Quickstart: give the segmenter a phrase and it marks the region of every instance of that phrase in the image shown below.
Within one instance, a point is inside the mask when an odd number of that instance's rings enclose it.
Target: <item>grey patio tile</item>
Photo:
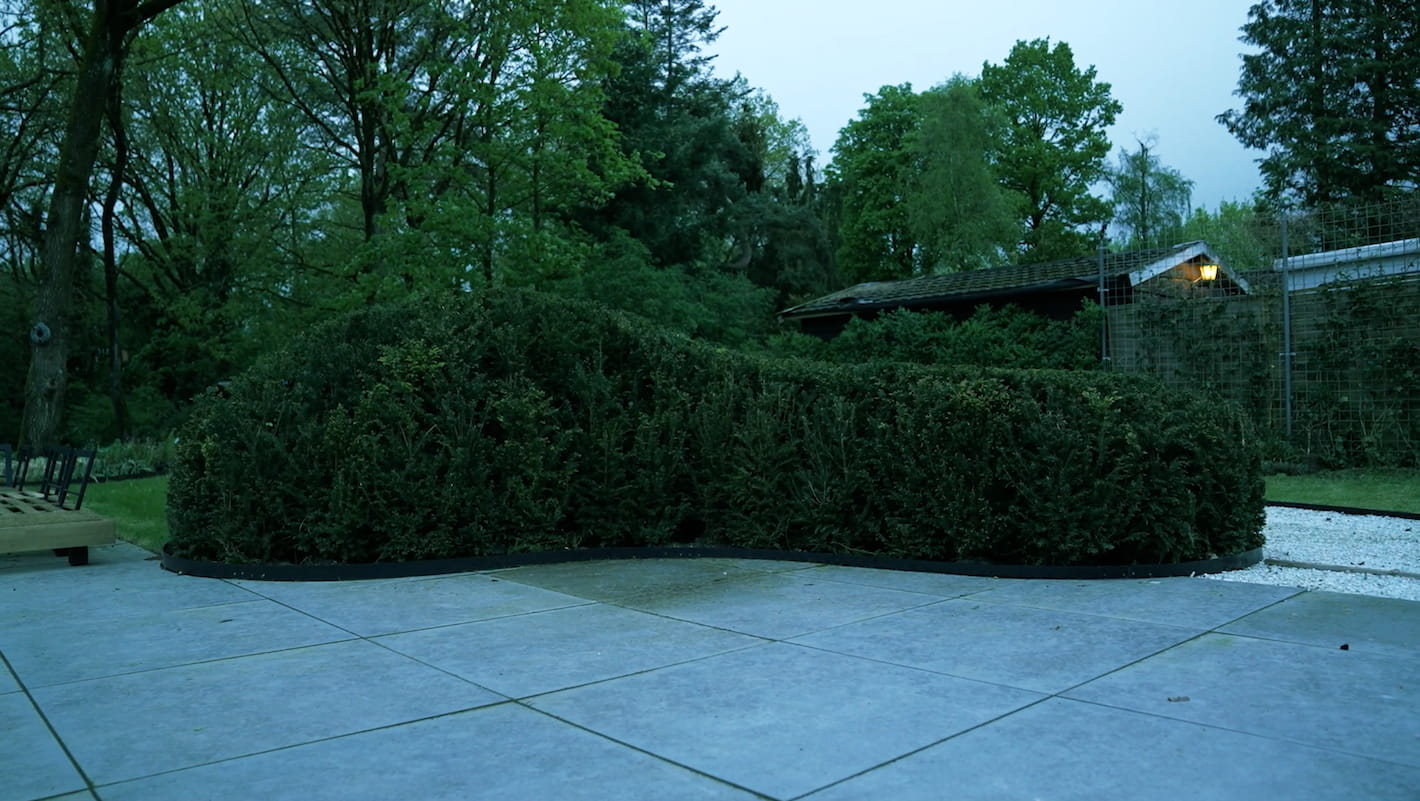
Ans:
[[[1409,656],[1346,651],[1224,634],[1209,634],[1066,693],[1070,697],[1418,766],[1420,753],[1420,662]],[[1187,702],[1170,702],[1170,698],[1185,698]]]
[[[89,546],[90,564],[71,571],[66,557],[55,556],[52,550],[0,553],[0,569],[8,580],[13,576],[35,573],[57,574],[67,572],[84,572],[83,567],[108,566],[115,564],[147,561],[152,566],[157,566],[158,556],[138,546],[119,540],[109,545]]]
[[[365,641],[351,641],[35,689],[35,698],[73,755],[96,784],[109,783],[491,704],[504,699],[486,690]]]
[[[390,580],[331,582],[239,582],[248,590],[299,609],[332,624],[364,636],[372,636],[474,621],[589,603],[584,599],[480,574],[462,574],[413,580]]]
[[[83,619],[0,626],[0,646],[16,671],[31,688],[35,687],[348,639],[351,634],[265,599],[123,618],[120,626],[112,621]]]
[[[811,569],[818,566],[818,563],[802,561],[747,558],[725,558],[717,561],[747,570],[772,573]]]
[[[763,574],[731,582],[695,587],[677,587],[672,592],[649,586],[639,595],[625,596],[616,602],[621,605],[689,621],[772,639],[784,639],[925,604],[939,602],[937,597],[908,592],[813,578],[813,571],[797,571],[789,573]]]
[[[1157,579],[1112,579],[1085,581],[1057,580],[1018,580],[1006,582],[972,597],[977,600],[1099,615],[1207,630],[1220,626],[1299,592],[1296,588],[1231,582],[1209,581],[1181,577]]]
[[[671,559],[604,560],[529,566],[491,572],[487,574],[496,577],[597,601],[615,601],[628,596],[644,593],[649,587],[661,592],[670,592],[762,575],[764,571],[747,569],[736,564],[736,560],[714,559]]]
[[[1142,798],[1230,801],[1282,798],[1292,801],[1413,800],[1420,785],[1420,769],[1199,725],[1056,698],[1051,699],[813,795],[804,801],[908,801],[950,798],[1011,801],[1030,798],[1088,801],[1131,801]]]
[[[954,598],[979,592],[1000,586],[1006,580],[984,577],[911,571],[824,565],[804,575],[845,582],[927,594],[945,598]]]
[[[1307,592],[1241,619],[1222,628],[1225,632],[1301,643],[1336,649],[1345,644],[1353,651],[1376,651],[1420,658],[1420,602],[1329,592]]]
[[[559,717],[660,756],[776,798],[792,798],[883,763],[1038,700],[1039,694],[776,643],[539,697],[529,703]]]
[[[0,746],[0,795],[0,801],[29,801],[78,790],[85,790],[87,786],[26,696],[20,692],[0,696]]]
[[[514,704],[507,704],[214,764],[103,788],[104,801],[185,801],[196,798],[239,801],[256,798],[271,801],[345,801],[352,798],[453,800],[474,799],[558,799],[567,801],[613,799],[660,801],[667,799],[753,799],[751,794],[625,747]]]
[[[70,568],[63,559],[55,559],[62,567],[0,573],[0,603],[6,611],[3,625],[44,625],[57,620],[112,620],[134,615],[148,615],[156,612],[254,600],[256,596],[225,581],[178,575],[162,570],[156,561],[128,560]]]
[[[1199,631],[1123,619],[981,602],[974,597],[949,601],[794,639],[798,644],[1047,693],[1059,692],[1198,635]]]
[[[763,643],[760,639],[611,606],[596,604],[383,637],[379,642],[395,650],[511,697],[524,697],[650,669]]]

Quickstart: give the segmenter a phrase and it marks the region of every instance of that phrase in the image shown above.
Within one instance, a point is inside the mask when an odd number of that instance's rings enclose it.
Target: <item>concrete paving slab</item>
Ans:
[[[811,569],[818,567],[818,563],[801,561],[766,559],[742,558],[725,558],[718,561],[747,570],[762,572],[786,572]]]
[[[349,639],[347,632],[268,600],[250,601],[123,618],[120,626],[109,620],[66,620],[35,624],[0,624],[0,648],[32,689],[36,687]]]
[[[1060,801],[1131,801],[1142,798],[1230,801],[1283,798],[1293,801],[1410,800],[1420,786],[1420,769],[1226,730],[1056,698],[1051,699],[813,795],[804,801],[922,801],[951,798],[1011,801],[1046,797]]]
[[[27,696],[22,693],[13,693],[0,697],[0,801],[29,801],[79,790],[87,790],[87,784],[51,733]]]
[[[1252,614],[1222,628],[1223,632],[1336,648],[1345,643],[1350,651],[1391,653],[1420,659],[1420,602],[1329,592],[1308,592]]]
[[[0,578],[0,602],[6,610],[6,625],[45,625],[57,621],[111,621],[131,615],[150,615],[161,612],[258,600],[258,596],[224,581],[170,574],[151,562],[131,571],[117,565],[113,568],[93,566],[73,569],[77,571],[93,571],[82,582],[63,576],[44,583],[45,587],[26,587],[27,582],[12,584]]]
[[[111,620],[132,615],[150,615],[156,612],[254,600],[256,596],[227,582],[168,573],[145,551],[129,544],[104,547],[103,561],[95,557],[88,566],[70,567],[65,560],[48,556],[32,562],[29,566],[0,572],[0,603],[6,611],[3,623],[27,625],[61,619]]]
[[[1420,663],[1411,657],[1349,651],[1224,634],[1209,634],[1068,692],[1068,697],[1386,760],[1420,767]]]
[[[529,566],[488,572],[492,576],[596,601],[611,602],[644,592],[649,588],[666,593],[762,575],[767,571],[748,569],[737,564],[753,560],[697,559],[640,559],[634,560],[606,560]]]
[[[237,582],[243,587],[256,594],[288,604],[334,625],[366,637],[507,616],[588,603],[585,599],[479,574],[462,574],[414,580],[329,582]]]
[[[497,703],[503,697],[366,641],[351,641],[34,689],[35,699],[80,765],[96,784],[111,783]]]
[[[1204,630],[1215,628],[1300,592],[1297,588],[1230,582],[1204,581],[1181,577],[1158,579],[1125,579],[1082,581],[1011,581],[974,595],[976,600],[1115,617]]]
[[[8,575],[31,572],[64,572],[70,569],[66,557],[56,557],[51,549],[12,553],[0,553],[0,572]],[[90,565],[84,567],[148,560],[155,564],[158,557],[145,549],[127,542],[117,541],[113,544],[89,547]]]
[[[798,644],[942,673],[1047,693],[1059,692],[1199,635],[1200,631],[1116,618],[979,602],[975,597],[952,600],[795,639]]]
[[[104,801],[188,801],[195,798],[240,801],[257,798],[269,801],[346,801],[351,798],[424,799],[428,801],[476,799],[556,799],[563,801],[615,799],[659,801],[666,799],[753,799],[753,795],[513,704],[497,706],[210,765],[102,788]]]
[[[519,698],[598,681],[760,644],[761,639],[603,604],[595,604],[383,637],[379,643],[510,697]]]
[[[641,749],[776,798],[792,798],[899,757],[1040,699],[1038,694],[783,644],[775,643],[531,699],[532,706]]]
[[[786,573],[763,574],[731,582],[693,587],[678,587],[665,592],[651,586],[641,593],[623,597],[616,602],[624,606],[702,624],[772,639],[785,639],[926,604],[940,602],[934,596],[829,580],[814,580],[812,570]]]
[[[0,661],[0,695],[17,692],[21,689],[17,679],[8,666]]]
[[[996,578],[841,566],[833,565],[822,565],[812,569],[805,576],[905,591],[917,592],[945,598],[959,597],[998,587],[1010,581]]]

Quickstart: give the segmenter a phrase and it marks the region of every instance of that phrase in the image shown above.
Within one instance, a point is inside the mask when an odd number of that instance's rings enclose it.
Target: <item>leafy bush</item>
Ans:
[[[751,357],[706,345],[590,304],[509,290],[481,296],[430,297],[360,311],[317,330],[201,400],[180,437],[168,502],[173,549],[183,556],[239,562],[371,562],[594,547],[689,542],[934,559],[1058,565],[1181,561],[1239,552],[1261,545],[1262,493],[1259,458],[1239,415],[1190,396],[1168,396],[1154,382],[1109,374],[929,367],[905,364],[839,366],[804,360]]]
[[[782,355],[805,357],[840,363],[859,363],[871,361],[896,361],[935,365],[972,365],[1005,368],[1088,370],[1100,366],[1101,311],[1098,306],[1089,302],[1069,320],[1052,320],[1012,305],[999,308],[979,306],[971,316],[960,320],[943,313],[896,309],[873,319],[853,318],[839,336],[827,341],[795,333],[778,335],[771,342],[771,350]]]
[[[109,445],[97,449],[92,478],[98,481],[147,477],[165,473],[174,459],[175,445],[170,439],[137,439],[129,441],[116,441]]]

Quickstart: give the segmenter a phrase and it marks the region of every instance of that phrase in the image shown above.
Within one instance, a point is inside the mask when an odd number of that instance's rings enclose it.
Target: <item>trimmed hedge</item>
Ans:
[[[240,563],[302,563],[398,561],[593,547],[690,543],[1037,565],[1165,563],[1233,554],[1260,546],[1263,502],[1259,455],[1239,414],[1198,397],[1167,394],[1159,383],[1114,374],[936,368],[903,364],[848,366],[745,356],[693,341],[589,304],[512,291],[429,298],[359,311],[315,331],[200,401],[181,437],[169,490],[170,545],[177,556]]]

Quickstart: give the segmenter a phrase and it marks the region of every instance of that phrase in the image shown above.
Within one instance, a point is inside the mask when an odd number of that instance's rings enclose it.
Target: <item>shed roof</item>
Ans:
[[[980,303],[1031,294],[1094,287],[1100,280],[1100,261],[1097,255],[1030,265],[1013,265],[981,270],[920,277],[894,281],[861,283],[780,312],[780,318],[791,319],[849,312],[923,305],[936,302]],[[1194,241],[1170,247],[1106,254],[1104,261],[1105,279],[1128,279],[1130,286],[1137,286],[1182,264],[1199,258],[1215,264],[1246,292],[1247,282],[1222,264],[1206,242]]]

